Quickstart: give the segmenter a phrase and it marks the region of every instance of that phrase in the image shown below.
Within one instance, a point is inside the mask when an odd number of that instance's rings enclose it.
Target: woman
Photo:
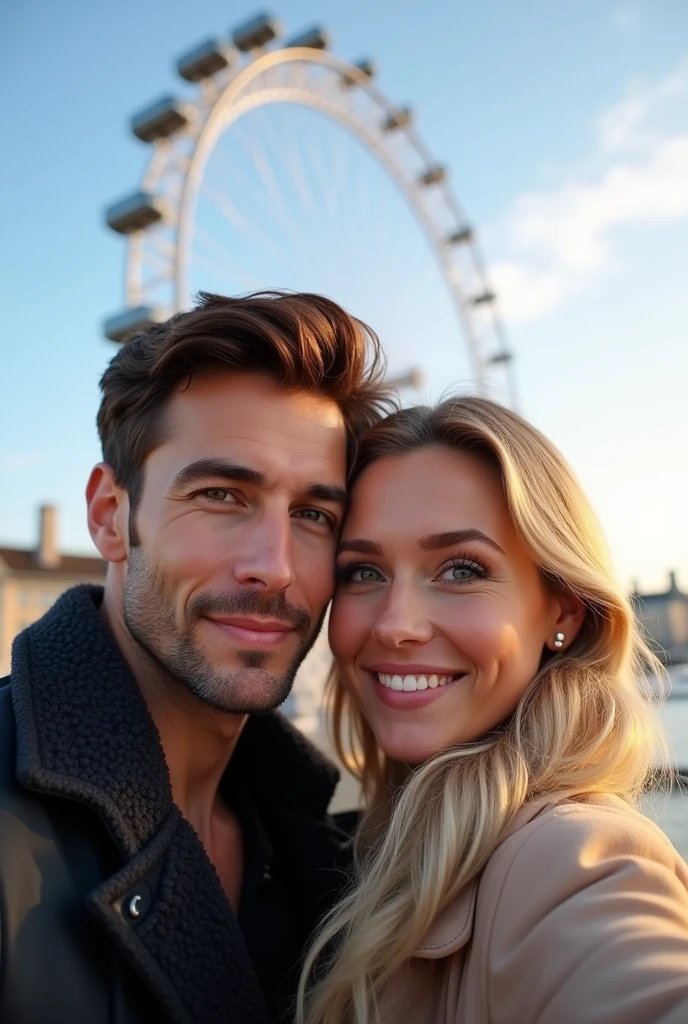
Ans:
[[[633,808],[662,752],[663,739],[641,681],[656,662],[638,631],[627,599],[613,579],[602,538],[580,488],[560,454],[540,433],[513,413],[485,399],[460,398],[431,409],[404,409],[373,428],[362,441],[353,476],[352,501],[338,552],[338,589],[331,614],[330,639],[335,658],[334,717],[342,757],[358,766],[367,806],[357,840],[358,870],[355,887],[326,921],[305,964],[298,1014],[300,1024],[647,1024],[688,1022],[688,870],[659,829]]]

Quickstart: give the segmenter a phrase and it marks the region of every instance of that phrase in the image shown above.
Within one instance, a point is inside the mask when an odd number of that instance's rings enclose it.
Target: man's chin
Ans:
[[[243,666],[223,671],[218,665],[213,676],[195,680],[189,688],[200,701],[210,707],[229,714],[258,714],[274,710],[284,702],[291,692],[293,677],[286,677],[273,674],[260,667],[248,667]]]

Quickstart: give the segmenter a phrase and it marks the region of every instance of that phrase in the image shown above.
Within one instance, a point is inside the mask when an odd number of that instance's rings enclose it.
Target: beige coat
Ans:
[[[493,854],[480,878],[465,888],[441,914],[407,966],[395,976],[380,1001],[380,1020],[387,1024],[688,1024],[688,869],[660,829],[616,797],[592,796],[583,801],[550,797],[525,806],[510,833]]]

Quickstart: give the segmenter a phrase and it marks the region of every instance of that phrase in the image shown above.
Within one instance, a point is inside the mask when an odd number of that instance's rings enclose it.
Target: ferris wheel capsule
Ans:
[[[127,235],[140,230],[144,230],[151,225],[164,219],[167,214],[167,207],[165,202],[157,197],[144,192],[139,191],[112,205],[106,211],[106,224],[114,231],[121,234]]]
[[[282,32],[280,23],[271,15],[267,13],[261,13],[236,28],[233,32],[233,41],[238,50],[247,53],[260,49],[280,36]]]
[[[238,57],[238,51],[228,43],[213,38],[208,40],[182,55],[177,62],[177,70],[180,76],[190,83],[198,83],[210,78],[234,64]]]
[[[146,330],[157,323],[161,323],[168,319],[169,315],[168,311],[147,306],[126,309],[119,313],[108,318],[104,324],[104,332],[106,337],[113,342],[121,343],[138,333]]]
[[[171,96],[166,96],[141,111],[132,118],[131,129],[134,135],[142,141],[150,142],[169,137],[187,126],[193,118],[193,109],[190,104],[185,104]]]
[[[293,37],[286,43],[286,47],[296,48],[301,47],[323,50],[329,48],[330,44],[330,37],[328,32],[321,27],[317,26],[305,32],[297,35]]]

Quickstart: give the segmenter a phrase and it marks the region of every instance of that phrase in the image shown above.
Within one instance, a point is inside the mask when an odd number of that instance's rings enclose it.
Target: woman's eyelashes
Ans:
[[[485,580],[493,578],[489,568],[484,564],[471,557],[457,555],[443,562],[434,572],[431,578],[433,582],[437,582],[454,586],[468,584],[477,580]],[[338,584],[374,584],[386,581],[386,576],[378,567],[370,563],[352,561],[338,564],[336,568],[336,580]]]
[[[484,580],[491,578],[490,570],[483,564],[472,558],[461,556],[456,556],[441,566],[435,578],[440,581],[452,584],[466,584],[478,579]]]
[[[347,563],[337,565],[335,573],[336,582],[339,584],[356,583],[362,584],[380,582],[384,581],[384,576],[379,569],[372,564],[352,561]]]

